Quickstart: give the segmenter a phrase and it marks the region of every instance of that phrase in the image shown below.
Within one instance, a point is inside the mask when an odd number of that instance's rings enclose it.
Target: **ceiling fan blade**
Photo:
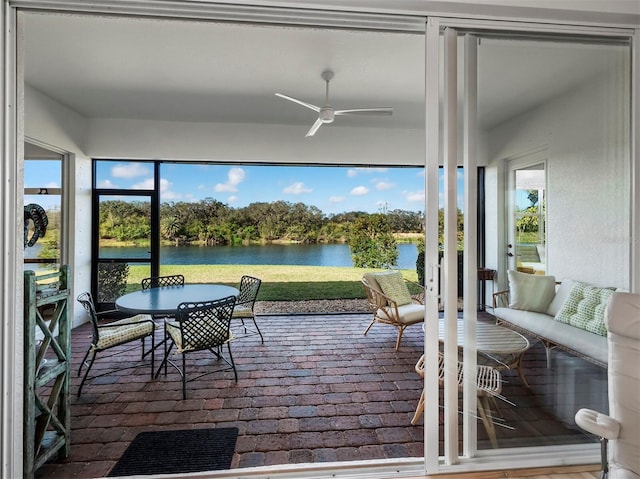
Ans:
[[[337,116],[342,115],[393,115],[393,108],[389,107],[378,107],[376,108],[353,109],[343,110],[337,110],[333,113]]]
[[[275,93],[275,95],[279,97],[293,102],[303,106],[312,110],[318,112],[320,111],[320,107],[318,107],[312,104],[304,102],[295,98],[279,93]]]
[[[312,126],[305,136],[307,137],[314,136],[317,131],[323,123],[321,119],[318,118],[314,124]]]

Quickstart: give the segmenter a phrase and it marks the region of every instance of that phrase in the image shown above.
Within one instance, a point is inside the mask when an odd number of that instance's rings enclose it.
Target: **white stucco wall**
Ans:
[[[25,84],[25,137],[69,154],[73,173],[68,186],[73,191],[71,208],[67,213],[70,226],[69,239],[73,259],[71,263],[73,274],[72,293],[74,297],[80,292],[90,289],[91,257],[90,251],[91,225],[91,160],[84,152],[83,146],[87,131],[87,120],[76,112],[55,101]],[[70,307],[73,313],[73,327],[86,321],[84,310],[78,307],[76,301],[70,301]]]
[[[421,165],[424,161],[424,131],[395,128],[348,128],[331,125],[323,126],[316,137],[304,138],[310,125],[293,125],[202,123],[112,119],[94,119],[89,122],[87,141],[87,155],[98,158],[181,159],[244,162],[267,162],[321,164],[392,164]]]
[[[492,165],[488,170],[487,191],[500,191],[494,187],[505,181],[505,161],[539,147],[548,146],[547,222],[548,254],[548,274],[555,275],[557,279],[572,278],[598,285],[629,288],[630,276],[630,162],[628,148],[628,105],[624,103],[623,89],[627,83],[621,77],[600,78],[557,98],[524,115],[504,123],[491,131],[488,138]],[[491,260],[503,269],[505,246],[501,241],[500,229],[506,224],[506,212],[503,199],[492,193],[489,199],[487,211],[496,213],[487,220],[488,244]],[[504,273],[501,278],[504,286]]]

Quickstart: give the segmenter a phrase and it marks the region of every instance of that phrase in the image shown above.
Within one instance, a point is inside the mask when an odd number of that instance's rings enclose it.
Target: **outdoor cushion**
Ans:
[[[96,346],[99,350],[106,349],[112,346],[124,343],[131,340],[141,338],[151,333],[154,328],[152,321],[151,316],[146,314],[139,314],[132,317],[109,323],[109,326],[104,327],[100,327],[100,337]],[[135,323],[128,326],[110,327],[122,324]]]
[[[400,306],[412,303],[411,295],[401,273],[398,271],[388,271],[390,272],[379,273],[375,274],[376,279],[382,291],[386,296],[395,301],[398,306]]]
[[[509,270],[508,275],[510,295],[510,302],[509,307],[513,309],[524,310],[538,312],[546,312],[555,294],[555,276],[550,276],[536,275],[518,272],[519,271]]]
[[[236,305],[234,308],[232,315],[233,318],[251,318],[254,316],[254,312],[252,308],[242,305]]]
[[[375,273],[367,272],[369,273],[364,273],[363,277],[371,287],[373,289],[378,293],[382,293],[382,289],[378,283],[376,276],[380,273]]]
[[[425,309],[424,305],[415,303],[403,305],[398,307],[398,322],[408,325],[424,321]],[[382,309],[386,311],[386,315],[381,311],[376,315],[382,320],[388,320],[389,317],[394,317],[393,311],[390,311],[391,307],[386,307]]]
[[[614,291],[613,289],[597,287],[580,282],[575,282],[567,299],[561,309],[555,317],[556,321],[569,324],[573,326],[602,336],[606,336],[607,332],[604,320],[604,313],[609,300]]]

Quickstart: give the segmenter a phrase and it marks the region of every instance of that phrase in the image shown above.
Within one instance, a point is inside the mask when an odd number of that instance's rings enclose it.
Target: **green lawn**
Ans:
[[[351,299],[366,298],[360,277],[367,271],[379,271],[381,270],[346,267],[297,266],[279,265],[170,265],[161,267],[161,275],[184,274],[186,283],[218,283],[238,286],[241,277],[246,274],[260,278],[262,282],[258,300],[265,301],[295,301],[325,299]],[[148,266],[130,265],[127,292],[139,289],[140,282],[148,273]],[[417,281],[417,274],[415,270],[401,270],[404,277],[412,281]]]

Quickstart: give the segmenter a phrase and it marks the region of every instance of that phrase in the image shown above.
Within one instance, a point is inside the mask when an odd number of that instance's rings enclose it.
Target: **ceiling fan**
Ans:
[[[390,107],[384,107],[336,110],[329,104],[329,82],[334,78],[334,72],[331,70],[326,70],[322,72],[321,77],[326,83],[326,96],[325,105],[320,107],[280,93],[274,94],[279,97],[301,105],[318,113],[318,118],[307,133],[306,137],[314,136],[322,124],[329,124],[334,122],[334,117],[344,115],[392,115],[394,109]]]

